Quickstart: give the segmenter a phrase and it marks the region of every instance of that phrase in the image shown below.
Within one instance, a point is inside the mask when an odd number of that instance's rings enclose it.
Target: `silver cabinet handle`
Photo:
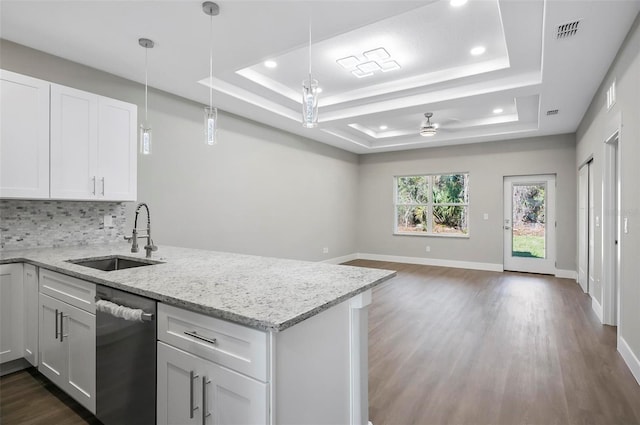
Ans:
[[[96,195],[96,176],[93,176],[92,179],[93,185],[93,189],[92,194],[95,195]]]
[[[60,341],[63,342],[64,337],[68,337],[69,335],[70,334],[64,335],[63,325],[64,323],[64,318],[66,317],[70,317],[67,315],[65,316],[63,312],[61,310],[60,315]]]
[[[55,339],[58,339],[59,337],[59,333],[58,316],[59,312],[57,308],[55,311]]]
[[[210,381],[206,376],[202,376],[202,402],[203,408],[202,425],[206,425],[206,418],[210,416],[211,416],[211,412],[208,411],[207,404],[207,392],[206,390],[207,384],[211,383],[211,379]]]
[[[194,331],[184,331],[184,334],[195,338],[209,343],[214,345],[218,343],[216,338],[210,338],[202,336],[196,333],[195,329]]]
[[[194,371],[190,371],[190,402],[189,400],[190,419],[194,419],[194,412],[198,409],[198,405],[194,407],[194,383],[195,379],[199,377]]]
[[[104,197],[105,193],[105,177],[103,177],[101,178],[102,186],[102,194]]]

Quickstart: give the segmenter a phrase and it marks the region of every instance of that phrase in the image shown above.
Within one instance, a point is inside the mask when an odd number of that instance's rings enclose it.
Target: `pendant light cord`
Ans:
[[[148,125],[148,49],[149,48],[145,47],[145,125]]]
[[[210,67],[209,96],[209,108],[211,109],[213,108],[212,103],[213,80],[213,15],[211,15],[210,18],[210,59],[209,63]]]
[[[309,15],[309,47],[308,51],[309,57],[309,80],[311,84],[311,77],[312,73],[311,64],[311,15]]]

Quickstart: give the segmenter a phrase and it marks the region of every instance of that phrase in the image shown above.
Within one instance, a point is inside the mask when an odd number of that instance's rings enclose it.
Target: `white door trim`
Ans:
[[[620,231],[620,183],[619,167],[621,155],[621,149],[620,126],[604,142],[604,156],[602,202],[602,269],[603,273],[602,290],[603,324],[616,326],[619,322],[619,313],[618,308],[619,300],[620,255],[622,242]],[[611,208],[615,201],[615,207]]]
[[[555,208],[556,174],[543,174],[541,175],[509,176],[505,176],[503,185],[504,189],[503,198],[503,222],[504,226],[503,233],[503,259],[504,269],[517,271],[556,275],[556,217]],[[546,229],[545,234],[547,239],[545,244],[546,250],[546,255],[545,259],[534,259],[520,258],[514,259],[511,254],[511,231],[506,231],[511,229],[511,188],[514,183],[539,183],[546,183],[546,200],[545,213]]]

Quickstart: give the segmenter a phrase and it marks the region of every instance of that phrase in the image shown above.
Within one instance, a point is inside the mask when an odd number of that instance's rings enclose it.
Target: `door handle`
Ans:
[[[68,317],[68,315],[65,316],[64,314],[61,310],[60,315],[60,341],[63,342],[64,337],[68,337],[69,335],[70,334],[64,335],[63,325],[65,317]]]
[[[59,312],[57,308],[55,311],[55,339],[58,339],[59,337],[59,333],[58,316]]]
[[[506,230],[510,230],[512,228],[509,226],[504,226],[505,231]]]
[[[211,381],[206,376],[202,376],[202,402],[203,408],[202,425],[206,425],[206,418],[212,415],[208,410],[207,405],[207,394],[206,387]]]
[[[194,407],[194,383],[195,379],[199,377],[194,371],[190,371],[190,402],[189,400],[190,419],[194,419],[194,412],[198,409],[198,405]]]

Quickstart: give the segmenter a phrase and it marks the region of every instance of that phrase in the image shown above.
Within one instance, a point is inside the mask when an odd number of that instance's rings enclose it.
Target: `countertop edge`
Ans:
[[[0,265],[23,263],[31,265],[97,284],[106,286],[149,298],[178,307],[242,325],[259,330],[276,333],[281,332],[303,321],[381,284],[397,275],[395,271],[390,274],[306,312],[283,322],[279,324],[258,320],[232,312],[209,307],[168,296],[164,296],[155,292],[147,290],[141,290],[137,288],[92,276],[83,274],[78,272],[24,257],[0,258]]]

